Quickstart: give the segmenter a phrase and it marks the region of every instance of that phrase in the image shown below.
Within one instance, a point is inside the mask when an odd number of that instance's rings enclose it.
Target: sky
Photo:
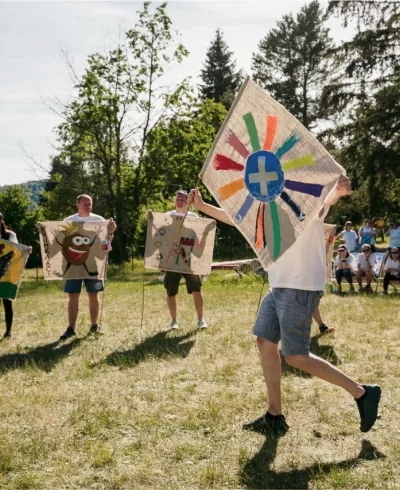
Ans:
[[[133,28],[137,17],[137,11],[142,9],[143,2],[131,1],[0,1],[0,186],[45,179],[50,166],[50,156],[57,154],[54,129],[62,119],[47,106],[57,99],[65,103],[72,99],[73,86],[62,53],[67,52],[78,74],[83,72],[88,55],[98,52],[104,53],[116,44],[120,32]],[[220,1],[210,0],[175,0],[168,3],[167,12],[172,21],[173,28],[181,32],[180,40],[191,54],[182,64],[169,67],[168,80],[176,83],[188,76],[192,76],[192,83],[198,85],[198,77],[208,49],[217,28],[221,29],[225,40],[237,61],[237,68],[242,68],[246,74],[250,74],[251,58],[259,43],[284,15],[290,13],[296,14],[306,2],[305,0]],[[349,38],[350,33],[341,27],[339,20],[331,20],[329,24],[332,36],[336,42]],[[160,2],[152,2],[155,7]],[[320,1],[323,6],[328,2]]]

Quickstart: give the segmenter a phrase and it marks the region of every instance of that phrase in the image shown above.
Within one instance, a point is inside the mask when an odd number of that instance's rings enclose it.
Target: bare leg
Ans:
[[[261,337],[257,337],[257,344],[260,354],[263,372],[268,394],[268,412],[274,415],[281,415],[281,361],[278,348],[278,344],[275,344]]]
[[[364,271],[362,269],[358,269],[356,272],[356,279],[358,283],[360,288],[362,287],[362,279]]]
[[[89,307],[89,311],[92,325],[96,325],[98,320],[99,312],[99,306],[98,293],[88,293]]]
[[[323,322],[320,312],[319,307],[317,307],[317,308],[312,314],[312,316],[314,320],[317,324],[318,326],[322,324]]]
[[[172,321],[176,321],[177,314],[177,310],[176,295],[174,296],[167,296],[167,303],[169,311]]]
[[[372,274],[370,270],[367,270],[365,275],[366,275],[367,286],[370,286],[372,281]]]
[[[69,295],[68,306],[68,316],[69,326],[74,329],[75,329],[79,308],[79,301],[80,293],[70,293]]]
[[[194,304],[198,318],[198,319],[202,319],[203,317],[203,306],[204,302],[203,300],[203,296],[201,292],[194,292],[192,293]]]
[[[339,386],[343,388],[355,398],[358,398],[363,395],[365,391],[362,385],[349,377],[326,361],[310,353],[311,354],[305,355],[285,356],[287,363],[291,366],[306,372],[312,375]]]

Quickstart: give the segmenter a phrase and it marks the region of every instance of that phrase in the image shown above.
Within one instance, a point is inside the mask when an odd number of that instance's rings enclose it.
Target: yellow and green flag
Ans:
[[[0,298],[15,300],[16,298],[23,271],[25,267],[28,257],[28,253],[29,247],[11,242],[0,238]]]

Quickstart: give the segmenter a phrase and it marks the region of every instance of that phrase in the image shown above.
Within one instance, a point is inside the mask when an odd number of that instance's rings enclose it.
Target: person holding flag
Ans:
[[[100,333],[100,328],[97,322],[100,308],[98,296],[99,292],[104,290],[104,281],[99,279],[69,279],[64,281],[64,292],[68,294],[68,326],[66,330],[60,337],[61,341],[66,340],[76,335],[75,328],[79,310],[79,300],[82,287],[82,283],[84,283],[88,296],[91,325],[88,333],[95,334]],[[78,212],[64,219],[65,222],[97,222],[104,221],[103,217],[96,214],[92,213],[93,202],[91,197],[85,193],[77,197],[76,204]],[[112,242],[117,226],[112,217],[109,221],[109,234],[108,239],[110,243]]]
[[[2,298],[5,314],[6,330],[3,337],[5,339],[11,338],[11,331],[13,323],[13,317],[14,317],[12,300],[6,298]],[[7,227],[4,221],[3,215],[4,214],[0,213],[0,238],[16,244],[18,243],[17,235]],[[29,247],[27,251],[28,255],[32,253],[32,247]]]
[[[260,433],[266,436],[278,437],[286,432],[289,427],[282,412],[281,395],[281,360],[278,346],[281,341],[281,351],[287,363],[291,366],[343,388],[355,399],[360,415],[360,431],[367,432],[371,429],[377,418],[381,389],[378,385],[368,385],[357,382],[323,359],[316,356],[310,352],[312,313],[317,309],[324,290],[326,269],[326,258],[323,221],[330,208],[343,197],[351,194],[351,183],[348,177],[341,175],[336,184],[327,195],[319,212],[308,227],[292,246],[268,270],[268,276],[271,289],[264,298],[258,313],[253,329],[261,359],[264,377],[268,394],[268,408],[265,414],[253,421],[243,424],[243,429]],[[199,192],[195,189],[189,202],[200,211],[231,225],[232,221],[223,209],[208,204],[203,201]]]
[[[169,329],[174,330],[179,328],[179,324],[177,318],[177,304],[176,297],[179,291],[179,285],[181,277],[185,278],[187,293],[192,295],[197,317],[197,327],[200,329],[205,329],[209,327],[203,316],[204,301],[201,289],[202,285],[202,280],[200,276],[196,274],[187,274],[166,270],[164,276],[163,281],[167,296],[167,304],[171,320]],[[172,216],[184,217],[185,216],[198,218],[198,214],[188,211],[186,212],[188,205],[188,195],[187,191],[181,189],[176,192],[175,199],[175,209],[164,214]],[[193,246],[186,246],[190,257]],[[148,220],[152,219],[152,213],[150,210],[147,215]]]

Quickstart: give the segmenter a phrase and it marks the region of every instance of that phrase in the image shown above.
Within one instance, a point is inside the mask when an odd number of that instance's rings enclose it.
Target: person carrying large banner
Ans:
[[[197,315],[197,326],[201,329],[207,328],[207,324],[203,316],[203,308],[204,302],[201,290],[202,284],[201,275],[208,275],[211,271],[211,266],[215,234],[215,220],[200,219],[197,214],[188,211],[185,216],[188,196],[186,191],[181,190],[176,193],[175,200],[175,210],[167,213],[149,213],[145,255],[145,267],[165,271],[164,284],[167,294],[167,304],[171,318],[170,329],[178,329],[176,296],[179,290],[179,285],[181,277],[185,278],[187,292],[192,295]]]
[[[12,300],[16,299],[21,279],[28,257],[32,250],[32,247],[19,244],[16,234],[7,227],[4,222],[3,216],[0,212],[0,298],[2,299],[5,312],[6,327],[6,331],[3,338],[10,338],[13,321],[13,311]]]
[[[64,334],[60,335],[60,340],[65,340],[74,336],[79,307],[79,297],[84,283],[89,299],[89,311],[91,320],[90,333],[101,333],[98,323],[99,309],[98,293],[104,290],[104,281],[106,273],[107,255],[117,226],[113,219],[105,220],[102,216],[92,213],[92,198],[86,194],[78,196],[76,203],[78,213],[68,217],[62,222],[54,222],[38,223],[43,264],[44,278],[48,280],[64,279],[64,292],[69,294],[68,309],[68,326]]]
[[[193,204],[198,209],[217,219],[234,223],[247,239],[267,271],[271,289],[262,302],[252,331],[256,337],[268,395],[268,408],[265,414],[253,421],[243,424],[243,429],[253,431],[269,436],[278,437],[290,429],[282,412],[281,397],[281,360],[278,346],[281,341],[281,352],[289,365],[343,388],[355,398],[361,419],[360,431],[369,432],[377,418],[381,389],[378,385],[364,385],[352,379],[329,363],[310,352],[312,314],[318,306],[323,293],[326,279],[326,251],[324,235],[324,219],[330,208],[343,197],[351,194],[351,183],[344,171],[314,137],[284,108],[268,94],[248,78],[244,83],[213,144],[200,175],[209,190],[223,209],[218,209],[204,202],[197,191],[194,195]]]

